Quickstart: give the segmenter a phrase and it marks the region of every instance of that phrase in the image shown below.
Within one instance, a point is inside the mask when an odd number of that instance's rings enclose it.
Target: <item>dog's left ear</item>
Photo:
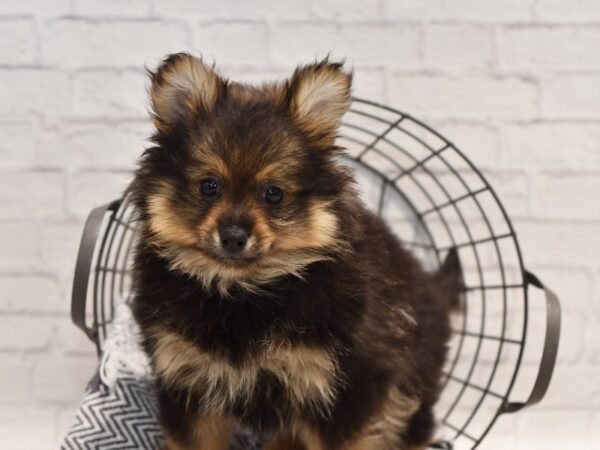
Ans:
[[[351,101],[351,91],[352,75],[342,69],[342,63],[331,63],[327,59],[314,64],[297,68],[290,81],[288,91],[289,106],[293,117],[301,128],[308,135],[311,140],[331,145],[335,139],[337,130],[343,115],[349,108]]]

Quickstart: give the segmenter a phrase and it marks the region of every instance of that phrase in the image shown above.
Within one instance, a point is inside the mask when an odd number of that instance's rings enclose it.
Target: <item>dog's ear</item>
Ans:
[[[195,119],[199,114],[208,113],[212,110],[225,89],[226,83],[215,71],[212,67],[205,65],[202,60],[186,53],[176,53],[168,56],[155,72],[150,72],[151,83],[150,95],[155,125],[159,131],[167,131],[179,125]]]
[[[344,71],[341,63],[331,63],[327,59],[310,65],[297,68],[289,82],[288,93],[289,104],[292,115],[299,125],[308,135],[312,140],[323,141],[333,144],[339,124],[343,115],[349,108],[351,101],[351,92],[352,74]]]

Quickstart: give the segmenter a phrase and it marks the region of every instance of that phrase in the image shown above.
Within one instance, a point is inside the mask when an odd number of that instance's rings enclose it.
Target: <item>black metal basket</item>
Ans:
[[[556,358],[560,325],[560,310],[557,297],[533,275],[524,269],[518,242],[511,223],[496,194],[477,168],[451,143],[435,131],[407,114],[366,100],[354,99],[351,109],[344,118],[338,143],[347,149],[344,160],[355,168],[361,194],[366,204],[385,219],[406,245],[413,249],[428,269],[435,269],[449,249],[458,248],[466,287],[464,308],[453,320],[454,336],[444,374],[442,395],[437,410],[441,433],[457,449],[477,448],[500,414],[515,412],[542,399],[550,381]],[[106,326],[112,319],[115,299],[126,294],[130,283],[130,258],[135,236],[134,211],[126,195],[121,199],[93,210],[86,223],[76,266],[72,302],[72,319],[95,343],[100,353],[106,334]],[[530,310],[528,291],[530,285],[544,290],[546,299],[546,327],[543,351],[536,379],[529,398],[521,403],[509,400],[523,358]]]

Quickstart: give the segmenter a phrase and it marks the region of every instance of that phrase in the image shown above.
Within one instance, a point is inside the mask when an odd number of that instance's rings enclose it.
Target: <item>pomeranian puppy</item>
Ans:
[[[380,219],[368,212],[357,196],[351,172],[338,162],[337,129],[351,102],[351,75],[339,64],[326,60],[297,68],[288,81],[255,87],[228,81],[200,59],[185,53],[168,56],[151,76],[150,96],[155,127],[154,144],[142,156],[131,191],[139,216],[139,239],[134,262],[134,311],[155,376],[166,449],[227,450],[232,432],[241,425],[264,437],[267,449],[346,450],[420,449],[428,444],[434,428],[433,406],[437,399],[449,332],[449,312],[459,299],[461,270],[453,252],[438,273],[428,275]]]

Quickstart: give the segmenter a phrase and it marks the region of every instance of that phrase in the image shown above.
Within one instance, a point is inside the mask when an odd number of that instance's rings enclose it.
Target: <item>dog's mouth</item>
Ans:
[[[261,256],[257,254],[245,255],[228,255],[221,252],[216,253],[212,253],[212,257],[218,260],[220,263],[236,267],[242,267],[250,265],[259,261]]]
[[[222,265],[238,268],[242,268],[257,263],[264,255],[266,251],[256,248],[252,248],[233,254],[225,251],[220,246],[208,244],[210,245],[203,245],[199,246],[199,250],[206,255],[208,255],[210,259]]]

